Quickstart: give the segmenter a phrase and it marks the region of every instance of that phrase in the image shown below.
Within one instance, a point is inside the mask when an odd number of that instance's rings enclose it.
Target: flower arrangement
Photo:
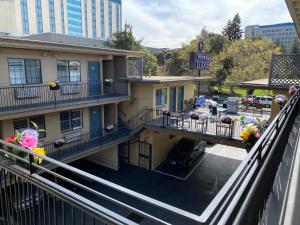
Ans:
[[[113,82],[113,79],[109,78],[106,78],[104,81],[104,86],[111,86]]]
[[[226,115],[222,117],[221,118],[221,122],[225,124],[231,124],[233,120],[232,119],[230,116]]]
[[[241,126],[244,128],[249,124],[251,124],[255,126],[262,131],[260,132],[263,133],[263,131],[267,128],[269,124],[269,120],[265,119],[261,119],[256,117],[246,116],[241,116],[240,119]]]
[[[286,97],[283,95],[279,94],[275,96],[274,102],[279,104],[280,105],[280,109],[282,109],[284,106],[286,102]]]
[[[35,129],[30,128],[16,131],[15,134],[7,138],[5,138],[5,141],[14,144],[32,151],[33,152],[37,153],[43,156],[47,156],[44,148],[38,147],[39,143],[39,132],[46,132],[43,130],[38,128],[37,123],[36,125],[33,121],[32,123]],[[16,149],[10,148],[8,149],[14,154],[20,157],[28,159],[29,155]],[[38,157],[34,156],[34,162],[38,164],[42,164],[42,159]]]
[[[59,90],[60,88],[60,82],[58,81],[51,81],[50,83],[49,81],[49,86],[50,90]]]
[[[261,131],[258,127],[251,123],[250,123],[246,125],[242,131],[241,130],[240,137],[242,138],[243,142],[245,145],[246,150],[249,152],[252,147],[253,147],[256,142],[260,137],[261,135]]]
[[[63,139],[56,139],[54,142],[54,147],[57,148],[61,147],[65,144],[65,140]]]
[[[195,120],[199,120],[199,114],[196,112],[191,112],[190,114],[190,118]]]
[[[110,124],[105,127],[106,132],[110,132],[114,129],[114,125]]]
[[[290,89],[288,91],[290,95],[292,95],[298,91],[298,90],[294,85],[288,88]]]

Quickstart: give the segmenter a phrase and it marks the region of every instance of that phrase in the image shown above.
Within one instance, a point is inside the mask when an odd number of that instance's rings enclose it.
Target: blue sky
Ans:
[[[123,10],[123,24],[126,22],[133,25],[134,33],[136,37],[143,38],[143,45],[153,47],[159,47],[176,48],[189,41],[199,34],[203,26],[209,31],[220,33],[229,18],[230,19],[238,12],[241,17],[243,30],[246,25],[254,24],[258,24],[262,25],[285,22],[291,22],[292,20],[290,16],[284,0],[195,0],[122,0]]]

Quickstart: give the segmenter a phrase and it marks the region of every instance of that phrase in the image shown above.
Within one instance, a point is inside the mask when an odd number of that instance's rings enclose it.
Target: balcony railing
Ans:
[[[44,107],[49,108],[58,107],[67,104],[77,103],[95,100],[101,100],[106,98],[122,96],[128,96],[127,85],[126,81],[115,81],[109,86],[102,85],[101,83],[92,84],[84,83],[65,83],[61,85],[59,90],[50,90],[49,85],[45,84],[35,85],[21,85],[5,87],[0,87],[0,115],[8,112],[26,109],[31,109]],[[101,91],[103,86],[103,92]]]
[[[54,145],[56,141],[52,141],[46,142],[44,146],[48,157],[61,161],[63,161],[72,157],[77,156],[84,155],[93,149],[99,149],[107,145],[115,143],[127,137],[130,135],[130,131],[127,127],[123,126],[122,127],[114,127],[111,131],[104,130],[98,132],[102,134],[94,137],[89,133],[73,133],[68,139],[64,140],[65,143],[59,147]]]

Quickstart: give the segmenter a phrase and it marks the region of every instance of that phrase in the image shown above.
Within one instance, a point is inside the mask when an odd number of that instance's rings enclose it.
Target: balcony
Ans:
[[[0,116],[3,117],[13,113],[37,110],[41,113],[41,110],[54,110],[57,108],[66,107],[72,105],[79,105],[82,107],[83,103],[88,106],[103,104],[108,104],[112,102],[126,100],[128,99],[128,89],[126,81],[116,80],[109,86],[102,85],[101,83],[97,84],[79,83],[65,83],[61,85],[59,90],[50,90],[49,85],[45,84],[35,85],[31,85],[0,87]]]
[[[102,134],[96,137],[92,137],[89,133],[74,133],[65,137],[65,143],[61,146],[58,147],[54,145],[55,141],[50,141],[44,144],[45,149],[47,154],[47,156],[59,161],[64,162],[69,162],[92,155],[93,153],[98,152],[105,148],[107,148],[112,145],[116,145],[128,140],[130,135],[130,131],[127,127],[123,126],[115,127],[114,126],[113,130],[108,131],[104,130],[101,132]]]

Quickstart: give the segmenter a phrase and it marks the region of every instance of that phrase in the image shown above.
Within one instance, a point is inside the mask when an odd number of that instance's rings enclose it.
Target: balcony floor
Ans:
[[[119,171],[114,171],[104,167],[97,165],[85,160],[81,160],[71,164],[76,167],[117,184],[176,207],[194,214],[200,215],[229,178],[246,155],[246,150],[219,145],[213,147],[208,149],[200,163],[190,176],[186,180],[182,180],[153,171],[150,171],[128,165],[122,166]],[[85,184],[101,192],[137,208],[145,211],[153,215],[166,220],[173,224],[189,224],[186,220],[157,208],[145,204],[135,199],[126,196],[118,192],[109,189],[101,185],[81,180]],[[116,210],[124,216],[130,216],[129,212],[120,209],[116,206],[98,198],[99,203],[111,209]],[[154,224],[144,219],[141,224]],[[66,174],[73,178],[72,174]],[[83,192],[79,191],[83,196]]]

